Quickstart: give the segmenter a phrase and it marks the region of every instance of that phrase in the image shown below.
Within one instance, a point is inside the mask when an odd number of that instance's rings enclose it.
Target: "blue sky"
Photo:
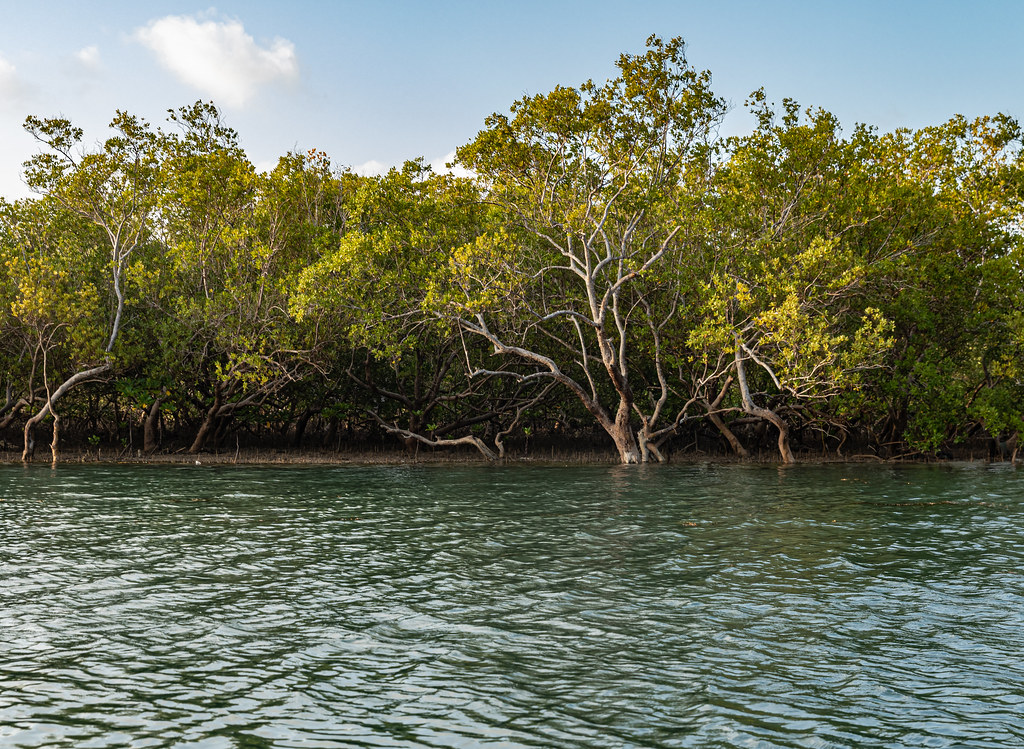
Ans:
[[[20,126],[27,115],[65,116],[86,129],[87,142],[100,141],[116,108],[162,123],[166,111],[201,99],[217,102],[257,166],[268,169],[286,151],[316,147],[329,153],[335,163],[374,172],[418,155],[438,164],[479,130],[489,112],[504,111],[520,96],[611,76],[619,53],[642,51],[647,35],[684,36],[692,64],[712,71],[715,90],[735,105],[723,129],[731,134],[749,127],[742,105],[746,94],[763,85],[772,101],[787,97],[834,112],[847,127],[864,121],[885,130],[939,123],[956,113],[973,116],[1001,111],[1024,118],[1024,0],[874,0],[648,1],[554,0],[414,2],[407,0],[248,2],[219,3],[36,0],[0,0],[0,195],[13,198],[28,194],[20,179],[20,165],[36,148]]]

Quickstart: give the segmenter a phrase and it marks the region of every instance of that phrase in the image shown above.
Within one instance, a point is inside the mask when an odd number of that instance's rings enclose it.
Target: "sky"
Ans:
[[[30,195],[21,178],[22,163],[39,149],[21,126],[27,116],[66,117],[85,130],[84,146],[91,148],[108,136],[106,125],[119,109],[165,126],[167,111],[201,100],[214,101],[259,170],[270,169],[286,152],[314,148],[329,153],[334,164],[374,174],[418,156],[442,169],[458,146],[471,141],[491,112],[505,112],[519,97],[613,77],[620,53],[642,53],[647,36],[684,37],[690,64],[712,72],[713,88],[733,106],[722,128],[725,134],[742,134],[752,123],[742,104],[750,92],[763,86],[772,102],[786,97],[834,112],[848,130],[861,121],[885,130],[938,124],[959,113],[971,117],[1002,112],[1024,119],[1024,0],[633,0],[629,3],[603,0],[288,0],[222,0],[214,5],[158,0],[0,0],[0,196],[13,200]]]

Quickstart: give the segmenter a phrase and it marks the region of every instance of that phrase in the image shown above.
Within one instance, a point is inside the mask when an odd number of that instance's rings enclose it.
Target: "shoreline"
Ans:
[[[608,466],[621,465],[614,451],[593,449],[538,451],[524,454],[516,453],[496,461],[489,461],[477,452],[461,451],[422,450],[414,453],[401,449],[335,451],[246,448],[241,450],[192,454],[182,451],[144,455],[140,451],[94,449],[63,450],[58,465],[203,465],[286,466],[361,466],[464,465],[499,466],[530,465]],[[832,455],[798,453],[795,465],[851,464],[864,465],[888,465],[1005,464],[1016,467],[1021,461],[1000,460],[972,455],[958,455],[949,457],[915,456],[899,456],[884,458],[872,454]],[[644,465],[691,465],[702,464],[784,466],[778,454],[763,453],[746,458],[720,453],[693,453],[674,454],[664,463],[653,462]],[[20,451],[9,450],[0,452],[0,465],[53,465],[47,449],[28,462],[21,461]]]

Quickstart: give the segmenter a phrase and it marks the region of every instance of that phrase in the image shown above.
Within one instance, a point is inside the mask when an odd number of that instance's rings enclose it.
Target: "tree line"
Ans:
[[[1024,421],[1024,269],[1021,242],[1023,186],[1020,125],[1005,114],[884,133],[862,124],[845,133],[832,113],[784,100],[777,107],[759,90],[746,101],[757,125],[736,138],[718,134],[727,103],[712,91],[710,74],[689,64],[682,41],[650,38],[644,53],[619,57],[616,78],[524,97],[456,152],[471,178],[435,173],[418,160],[380,176],[359,176],[318,150],[286,154],[271,172],[258,173],[212,102],[172,110],[162,128],[118,111],[106,142],[83,148],[83,132],[66,119],[28,118],[25,126],[42,147],[25,165],[24,178],[37,197],[0,204],[0,371],[5,391],[0,431],[29,461],[42,441],[58,459],[63,434],[81,445],[118,440],[146,452],[186,449],[193,453],[241,443],[324,444],[378,437],[431,446],[470,445],[492,460],[532,440],[603,440],[624,463],[659,461],[703,443],[744,457],[767,446],[791,463],[799,449],[885,457],[934,454],[974,439],[1014,452]]]

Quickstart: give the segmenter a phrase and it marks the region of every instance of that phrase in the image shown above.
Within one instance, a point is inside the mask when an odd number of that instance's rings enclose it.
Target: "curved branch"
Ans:
[[[499,456],[480,439],[473,435],[467,435],[463,437],[450,439],[432,439],[420,434],[384,422],[375,412],[368,412],[377,420],[387,433],[399,436],[405,439],[411,439],[432,447],[446,447],[470,444],[477,448],[485,458],[491,461],[497,461]]]

